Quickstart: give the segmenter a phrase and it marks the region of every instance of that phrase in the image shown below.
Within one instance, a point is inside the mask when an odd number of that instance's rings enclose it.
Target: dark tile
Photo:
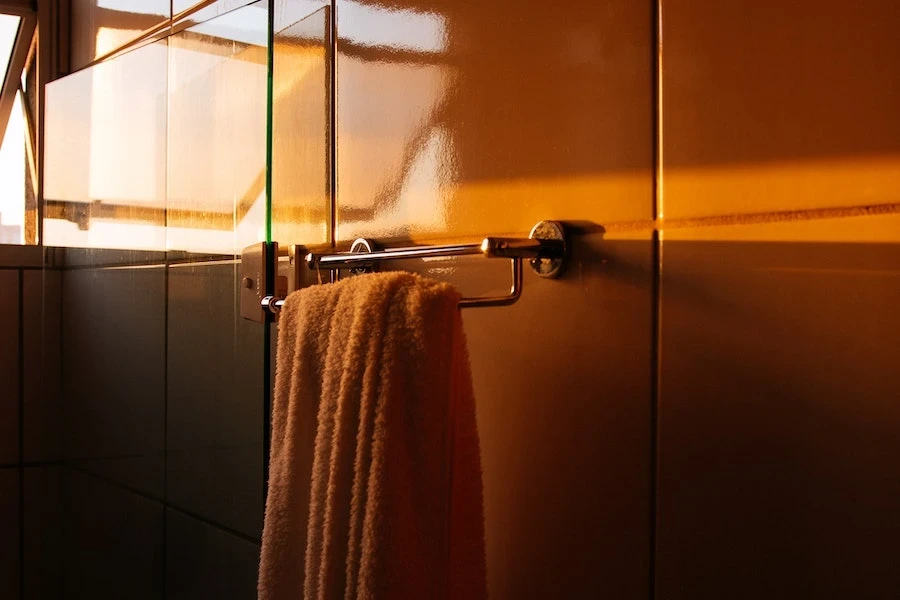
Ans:
[[[23,452],[25,461],[51,461],[61,459],[61,371],[60,323],[61,311],[61,272],[53,270],[32,270],[23,272],[23,301],[24,361]]]
[[[96,268],[114,266],[125,267],[139,265],[161,265],[166,263],[166,253],[162,251],[122,249],[90,248],[70,248],[54,248],[54,257],[57,264],[66,268]]]
[[[20,564],[19,529],[20,525],[19,510],[19,474],[17,468],[0,468],[0,598],[17,598],[20,592]]]
[[[62,468],[54,466],[47,467],[29,467],[24,470],[24,577],[23,586],[24,598],[28,600],[53,600],[62,597]]]
[[[158,599],[163,597],[164,573],[164,520],[162,504],[103,481],[91,475],[66,468],[63,476],[64,598]]]
[[[0,271],[0,287],[3,291],[0,295],[0,329],[3,333],[0,339],[0,464],[10,464],[17,463],[19,459],[19,420],[20,398],[19,363],[20,350],[19,345],[19,294],[20,276],[18,270],[4,269]]]
[[[667,241],[663,247],[659,433],[658,591],[662,598],[881,598],[900,588],[896,546],[900,533],[900,403],[900,384],[895,375],[900,359],[900,320],[896,308],[900,293],[900,246],[895,244],[809,243],[724,243]]]
[[[574,261],[564,279],[544,281],[527,270],[522,298],[511,307],[466,309],[463,313],[473,377],[482,454],[489,589],[493,598],[647,598],[650,575],[650,522],[652,241],[605,241],[594,235],[575,243]],[[489,267],[481,261],[459,281],[462,288],[507,286],[508,265]]]
[[[140,491],[162,498],[164,493],[165,379],[165,267],[93,269],[65,271],[62,277],[64,303],[62,313],[64,436],[66,458],[84,467]]]
[[[204,264],[173,267],[169,269],[167,500],[177,506],[255,538],[261,535],[263,508],[263,482],[262,419],[265,394],[263,388],[264,326],[241,319],[237,313],[236,264]]]
[[[177,511],[167,509],[166,561],[166,598],[173,600],[192,600],[202,598],[249,600],[255,598],[260,546]]]
[[[39,268],[42,264],[42,255],[40,246],[18,245],[0,245],[0,268]]]

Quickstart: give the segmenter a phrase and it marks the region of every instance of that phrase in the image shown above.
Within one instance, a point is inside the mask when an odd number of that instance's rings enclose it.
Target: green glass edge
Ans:
[[[266,195],[265,224],[265,240],[268,244],[273,242],[272,235],[272,173],[273,151],[273,105],[274,101],[273,92],[274,62],[274,20],[275,0],[268,0],[267,29],[267,66],[266,147],[265,191]]]

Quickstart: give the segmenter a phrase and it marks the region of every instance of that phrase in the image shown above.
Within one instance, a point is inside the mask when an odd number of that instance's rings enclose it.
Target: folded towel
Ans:
[[[486,587],[480,456],[471,379],[456,291],[450,286],[398,271],[353,277],[335,284],[317,285],[289,295],[283,307],[279,326],[269,479],[258,589],[260,599],[312,598],[421,599],[485,599]]]

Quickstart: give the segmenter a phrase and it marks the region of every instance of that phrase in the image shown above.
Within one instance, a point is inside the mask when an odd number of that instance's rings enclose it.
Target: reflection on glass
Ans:
[[[341,2],[341,39],[352,44],[367,47],[379,47],[421,54],[440,54],[445,52],[447,43],[446,25],[444,16],[438,13],[417,10],[389,8],[350,0]]]
[[[265,215],[267,36],[267,2],[257,2],[180,32],[166,40],[145,46],[58,80],[47,86],[47,110],[45,242],[49,245],[186,251],[229,254],[264,238]]]
[[[280,31],[277,22],[273,50],[272,163],[272,239],[279,242],[312,246],[330,242],[330,161],[329,156],[331,64],[329,8],[323,8]]]
[[[448,103],[456,74],[455,68],[437,61],[433,55],[421,52],[408,52],[402,44],[390,49],[372,51],[350,42],[342,43],[337,85],[341,97],[337,105],[338,184],[337,229],[338,242],[361,237],[408,239],[415,236],[446,232],[446,211],[457,189],[456,150],[453,132],[446,125]]]
[[[158,25],[170,17],[169,0],[80,0],[71,3],[72,63],[73,68],[79,68],[137,38],[141,33]]]
[[[145,46],[48,84],[46,90],[45,183],[45,245],[161,250],[165,248],[166,80],[166,41]]]
[[[267,49],[267,2],[258,2],[186,30],[169,38],[168,145],[168,249],[233,255],[242,248],[264,238],[265,209]]]
[[[172,11],[173,19],[177,19],[176,29],[182,29],[214,20],[248,4],[248,0],[174,0],[172,4]]]

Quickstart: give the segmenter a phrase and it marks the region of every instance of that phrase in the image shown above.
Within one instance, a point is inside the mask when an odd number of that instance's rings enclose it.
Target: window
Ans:
[[[33,71],[34,52],[33,47],[36,17],[33,12],[23,10],[16,13],[0,12],[0,66],[2,74],[2,86],[0,90],[0,174],[0,244],[37,244],[36,170],[30,103],[26,94],[25,74]]]

